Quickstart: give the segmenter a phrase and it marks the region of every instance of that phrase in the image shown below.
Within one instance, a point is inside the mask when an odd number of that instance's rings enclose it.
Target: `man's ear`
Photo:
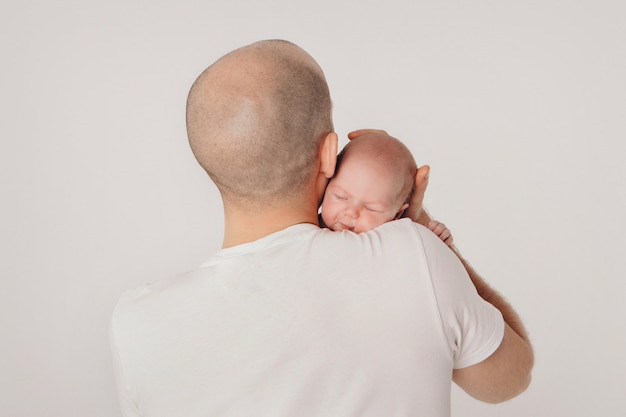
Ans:
[[[322,143],[320,149],[320,154],[319,158],[320,164],[320,173],[323,173],[326,178],[331,178],[334,174],[336,165],[338,145],[338,135],[334,132],[330,132],[323,138]]]
[[[404,203],[400,209],[399,209],[394,218],[394,220],[401,218],[405,211],[409,206],[409,204],[408,203]]]

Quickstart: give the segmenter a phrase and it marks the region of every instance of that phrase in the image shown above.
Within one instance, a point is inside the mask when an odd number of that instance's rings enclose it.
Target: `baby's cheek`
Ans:
[[[323,203],[321,207],[321,216],[324,223],[328,225],[329,224],[333,223],[333,219],[336,214],[336,207],[332,204],[327,203]]]
[[[394,220],[394,215],[384,212],[386,213],[380,213],[376,216],[375,223],[376,225],[373,227],[377,227],[381,225],[390,221]]]
[[[376,217],[378,216],[366,215],[361,214],[360,219],[360,224],[359,226],[360,232],[365,232],[370,230],[384,223],[384,219],[378,218]]]

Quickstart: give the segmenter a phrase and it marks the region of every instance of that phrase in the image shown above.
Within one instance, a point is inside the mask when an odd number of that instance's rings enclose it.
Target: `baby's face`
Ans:
[[[402,200],[400,180],[392,176],[384,167],[368,165],[358,160],[344,160],[338,174],[329,183],[325,192],[321,210],[323,220],[326,226],[334,231],[349,230],[359,233],[367,231],[388,221],[398,218],[407,206]]]

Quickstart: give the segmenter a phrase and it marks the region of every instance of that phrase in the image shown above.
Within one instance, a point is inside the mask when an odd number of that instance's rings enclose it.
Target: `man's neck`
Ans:
[[[222,248],[226,248],[254,241],[271,234],[296,224],[307,223],[318,225],[318,218],[316,210],[312,210],[310,204],[297,206],[297,204],[285,204],[280,206],[257,211],[251,210],[243,210],[231,207],[225,209],[225,223],[224,238]]]

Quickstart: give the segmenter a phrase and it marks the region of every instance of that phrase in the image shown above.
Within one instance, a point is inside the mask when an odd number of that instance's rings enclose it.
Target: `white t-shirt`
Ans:
[[[425,416],[429,417],[450,416],[451,370],[476,364],[491,355],[502,341],[504,326],[500,312],[479,296],[458,259],[433,233],[407,219],[387,223],[367,233],[336,232],[301,223],[253,242],[221,250],[196,269],[171,279],[124,293],[120,299],[112,317],[111,340],[119,390],[124,416],[175,417],[217,416],[242,417],[370,416],[374,417]]]

